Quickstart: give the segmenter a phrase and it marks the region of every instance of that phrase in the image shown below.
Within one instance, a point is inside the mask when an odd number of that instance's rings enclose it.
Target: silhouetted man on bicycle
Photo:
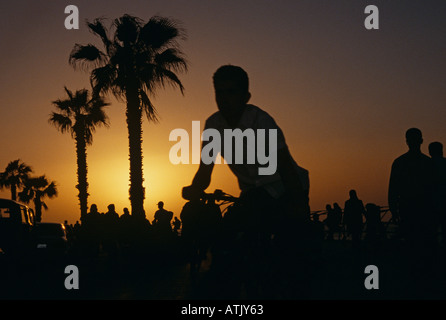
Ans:
[[[258,107],[247,103],[250,99],[248,75],[241,67],[226,65],[219,68],[213,76],[215,95],[218,111],[211,115],[206,121],[205,130],[210,129],[217,130],[223,138],[226,131],[240,129],[243,133],[250,129],[256,133],[256,143],[249,143],[248,139],[243,139],[243,145],[234,145],[228,150],[229,141],[222,141],[220,153],[236,176],[241,190],[240,199],[239,221],[245,232],[252,235],[251,239],[263,235],[274,235],[283,245],[283,253],[294,259],[292,249],[302,244],[303,236],[307,230],[307,224],[310,220],[310,213],[308,201],[309,183],[307,171],[296,164],[289,151],[282,131],[270,115]],[[184,188],[182,193],[201,193],[210,185],[212,173],[215,161],[205,163],[201,161],[199,168],[192,181],[192,185]],[[262,164],[256,159],[255,163],[246,161],[248,153],[257,147],[264,148],[269,154],[276,153],[277,157],[277,170],[271,174],[265,175],[258,174]],[[267,134],[276,133],[277,140],[273,144],[269,144],[269,136],[262,140],[267,144],[259,147],[259,129]],[[230,158],[237,152],[243,150],[244,160],[242,164]],[[202,149],[211,141],[203,141]]]
[[[309,221],[308,192],[308,173],[303,169],[297,166],[288,149],[283,133],[270,115],[256,106],[248,104],[250,97],[248,76],[242,68],[229,65],[219,67],[213,78],[218,111],[208,118],[205,125],[205,130],[211,128],[220,131],[223,138],[225,129],[276,129],[277,133],[277,150],[268,150],[272,152],[277,152],[277,171],[271,175],[259,175],[258,170],[261,165],[257,162],[253,164],[230,162],[229,167],[237,177],[241,191],[241,199],[256,194],[255,198],[260,202],[271,201],[285,204],[287,208],[287,215],[301,221]],[[210,184],[214,163],[206,164],[202,161],[190,187],[186,187],[189,191],[194,190],[198,192],[204,191]],[[226,152],[233,152],[224,149],[223,142],[221,152],[224,159]],[[245,145],[242,147],[246,149],[255,146]],[[204,148],[209,141],[204,141],[202,148]]]

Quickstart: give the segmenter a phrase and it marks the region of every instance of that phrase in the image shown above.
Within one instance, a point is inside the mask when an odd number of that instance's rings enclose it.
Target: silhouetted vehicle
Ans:
[[[57,256],[62,256],[66,254],[68,247],[68,243],[67,238],[66,229],[64,225],[60,223],[42,223],[42,222],[35,225],[32,232],[33,243],[34,249],[38,254],[41,253],[46,255]]]
[[[33,210],[24,205],[12,200],[6,199],[0,199],[0,247],[4,253],[8,254],[23,253],[30,248],[31,241],[31,232],[35,224],[34,219],[34,214]]]

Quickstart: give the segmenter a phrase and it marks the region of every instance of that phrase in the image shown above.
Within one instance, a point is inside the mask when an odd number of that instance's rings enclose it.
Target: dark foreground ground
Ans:
[[[190,276],[187,261],[177,253],[166,249],[165,252],[138,254],[138,252],[129,255],[121,254],[115,257],[102,253],[95,257],[88,258],[70,254],[62,259],[42,256],[14,261],[0,256],[0,298],[4,300],[14,299],[99,300],[185,300],[248,299],[244,289],[222,292],[219,288],[219,282],[227,281],[231,276],[214,273],[210,257],[202,263],[202,269],[193,281]],[[363,247],[358,250],[353,250],[350,241],[324,241],[320,251],[311,258],[311,265],[306,276],[307,284],[302,295],[297,295],[293,299],[325,300],[364,299],[381,300],[446,299],[446,269],[444,256],[441,248],[431,257],[415,257],[398,242],[387,242],[378,249],[372,250]],[[79,271],[79,288],[68,290],[65,286],[65,280],[71,275],[64,272],[67,265],[75,265]],[[378,269],[378,289],[365,289],[364,283],[369,274],[364,273],[367,265],[375,265]],[[273,293],[260,297],[263,299],[282,299],[282,296]]]

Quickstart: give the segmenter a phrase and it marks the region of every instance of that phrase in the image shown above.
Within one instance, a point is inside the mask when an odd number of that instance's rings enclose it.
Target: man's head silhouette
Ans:
[[[420,129],[416,128],[411,128],[406,131],[406,142],[409,148],[409,150],[414,151],[419,151],[422,143],[423,143],[422,133]]]
[[[438,142],[433,142],[429,144],[429,153],[431,157],[443,157],[443,147],[442,143]]]
[[[356,190],[350,190],[349,193],[350,198],[353,199],[357,199],[357,195]]]
[[[251,96],[249,90],[249,79],[247,74],[241,67],[229,65],[224,65],[215,72],[213,76],[213,81],[214,85],[216,102],[219,110],[225,119],[229,121],[233,120],[241,115],[244,107],[248,102]]]

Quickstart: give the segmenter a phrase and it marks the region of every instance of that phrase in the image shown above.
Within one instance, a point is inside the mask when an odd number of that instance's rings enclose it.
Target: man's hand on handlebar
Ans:
[[[204,192],[205,191],[192,185],[189,186],[183,187],[182,192],[182,197],[187,200],[197,200],[199,199],[203,196]]]

